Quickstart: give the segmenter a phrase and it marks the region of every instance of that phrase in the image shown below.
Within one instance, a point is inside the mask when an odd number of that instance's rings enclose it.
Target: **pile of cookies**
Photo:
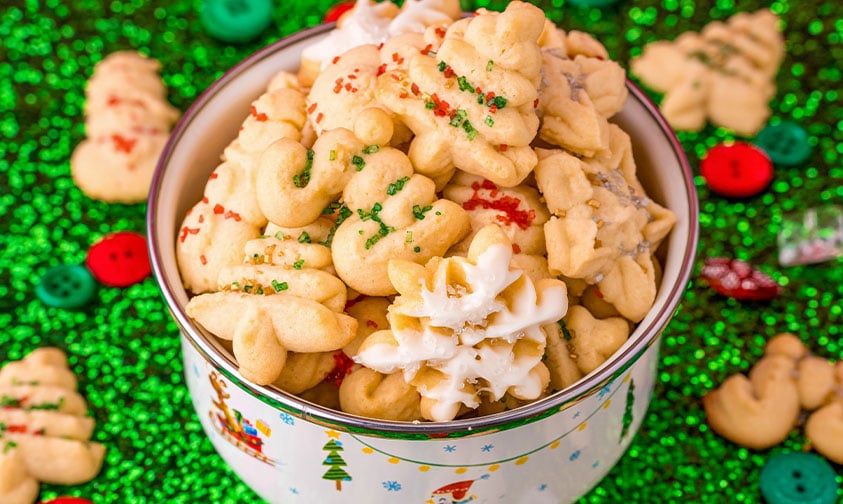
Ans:
[[[229,344],[244,377],[260,385],[270,384],[359,415],[405,420],[442,420],[514,406],[567,387],[599,366],[622,345],[653,304],[661,270],[654,253],[675,223],[673,214],[650,199],[637,179],[629,135],[608,121],[626,102],[625,73],[599,42],[584,33],[559,30],[534,5],[515,1],[503,13],[480,10],[473,17],[457,19],[451,1],[425,3],[439,14],[427,13],[412,24],[405,10],[377,12],[393,20],[369,25],[386,30],[386,40],[325,55],[327,44],[305,54],[299,74],[279,73],[257,100],[205,186],[203,198],[188,212],[176,238],[178,262],[184,285],[193,295],[185,310],[207,330]],[[455,356],[484,355],[520,363],[518,376],[490,376],[483,370],[454,372]],[[435,303],[467,303],[480,290],[488,294],[484,316],[437,322]],[[448,344],[442,354],[407,360],[404,344],[433,333]],[[359,2],[329,39],[361,29],[373,13]],[[341,354],[357,362],[338,389],[324,386]],[[497,277],[469,274],[487,260],[484,251],[495,257]],[[392,32],[398,19],[423,31]],[[491,330],[504,320],[513,333]],[[374,359],[381,350],[388,351],[390,362]],[[319,65],[307,58],[320,53]]]
[[[63,485],[74,485],[89,481],[100,471],[106,447],[90,440],[94,427],[94,419],[88,416],[85,400],[76,392],[77,382],[75,375],[68,369],[66,356],[61,350],[54,348],[39,348],[19,361],[13,361],[0,368],[0,502],[7,504],[30,504],[35,501],[39,491],[39,482]]]
[[[800,422],[802,415],[808,415],[803,427],[811,447],[830,460],[839,464],[843,463],[843,361],[833,362],[812,354],[797,336],[784,332],[772,338],[766,343],[764,357],[755,364],[748,377],[738,374],[730,377],[717,389],[704,396],[703,403],[710,425],[717,433],[740,445],[756,449],[765,449],[782,442]]]

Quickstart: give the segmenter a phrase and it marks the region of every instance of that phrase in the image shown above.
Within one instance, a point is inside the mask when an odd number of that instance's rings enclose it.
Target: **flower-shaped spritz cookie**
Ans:
[[[541,325],[559,320],[567,310],[567,294],[565,284],[556,279],[543,279],[534,283],[523,271],[510,269],[512,247],[504,232],[496,225],[490,225],[477,232],[466,257],[432,258],[425,266],[398,260],[390,262],[389,278],[400,293],[389,310],[390,330],[373,333],[363,344],[355,359],[365,366],[385,374],[403,370],[404,379],[416,388],[422,397],[421,412],[423,417],[435,421],[448,421],[456,417],[462,407],[478,408],[481,394],[499,401],[506,393],[518,399],[537,399],[547,387],[550,379],[549,373],[542,361],[547,339]]]
[[[518,185],[536,165],[536,157],[529,145],[536,133],[539,121],[535,109],[540,78],[541,53],[537,42],[544,26],[544,15],[537,7],[518,1],[510,3],[503,13],[483,12],[472,18],[459,21],[450,27],[437,54],[415,54],[409,64],[408,72],[397,70],[385,73],[378,78],[377,98],[411,128],[416,135],[410,147],[409,155],[416,170],[440,182],[456,167],[507,187]]]

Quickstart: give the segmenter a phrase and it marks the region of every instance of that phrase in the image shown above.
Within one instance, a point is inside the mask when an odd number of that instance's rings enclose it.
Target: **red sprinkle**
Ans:
[[[440,38],[444,38],[444,37],[446,34],[446,30],[442,27],[436,27],[434,31],[435,34]]]
[[[255,106],[251,106],[251,110],[250,112],[253,117],[255,117],[256,121],[261,122],[267,121],[268,120],[268,116],[264,113],[258,113],[256,108]]]
[[[315,102],[309,106],[307,110],[308,113],[312,113],[316,110],[317,106],[317,102],[316,104]]]
[[[512,246],[513,253],[517,254],[521,253],[521,249],[519,245],[517,243],[513,243]]]
[[[338,351],[333,355],[335,366],[333,370],[329,373],[325,379],[325,381],[333,384],[338,387],[340,386],[343,380],[351,371],[354,365],[354,361],[350,358],[342,351]]]
[[[324,114],[320,112],[317,116],[316,118],[316,122],[319,123],[321,122],[324,117]]]
[[[593,288],[593,291],[596,296],[601,299],[605,298],[604,297],[602,293],[599,289],[595,288]]]
[[[204,215],[201,215],[200,213],[198,220],[198,221],[200,224],[204,222]]]
[[[218,173],[215,172],[210,175],[209,179],[214,179],[218,178]]]
[[[537,97],[534,101],[533,106],[534,108],[538,108],[539,103],[539,99]]]
[[[335,56],[332,61],[333,64],[335,64],[340,60],[340,56]]]
[[[432,52],[432,44],[428,44],[421,50],[421,54],[427,55],[431,50]]]
[[[377,49],[378,50],[380,51],[384,45],[384,42],[382,42],[378,44]]]
[[[185,226],[186,227],[182,228],[180,238],[180,242],[184,242],[188,235],[188,234],[192,234],[194,235],[199,233],[200,229],[198,228],[189,228]]]
[[[522,230],[528,229],[536,216],[534,210],[519,210],[521,200],[507,195],[495,199],[499,192],[497,186],[490,181],[484,179],[483,183],[473,182],[472,187],[474,192],[471,198],[463,203],[462,205],[465,210],[470,211],[480,208],[487,209],[491,209],[504,213],[501,215],[497,215],[495,219],[506,225],[516,224]],[[490,190],[489,196],[494,199],[486,199],[481,197],[479,193],[481,189]]]
[[[207,197],[203,197],[201,201],[206,204],[210,202],[209,201]]]
[[[111,137],[115,147],[115,150],[119,152],[123,152],[127,154],[131,153],[137,141],[137,139],[126,138],[119,134],[113,134]]]
[[[508,145],[506,144],[500,144],[499,149],[500,152],[506,152],[508,148]]]
[[[380,65],[377,71],[377,76],[379,76],[386,72],[387,65],[386,63]]]
[[[225,213],[224,217],[225,219],[229,219],[229,218],[239,222],[241,220],[241,216],[237,213],[229,210],[229,211]]]
[[[446,78],[450,78],[456,75],[452,68],[449,65],[445,67],[444,73],[444,77]]]
[[[220,204],[216,204],[213,209],[214,214],[222,214],[225,212],[225,208],[221,205]]]
[[[23,424],[14,424],[12,425],[8,425],[6,426],[6,430],[11,433],[23,433],[27,432],[27,426]]]
[[[375,321],[371,320],[367,320],[366,323],[367,326],[373,328],[377,329],[379,326]]]
[[[200,261],[202,265],[206,265],[207,264],[207,260],[205,255],[200,255]]]
[[[420,92],[418,85],[416,83],[412,83],[410,89],[412,93],[416,96],[418,96]]]

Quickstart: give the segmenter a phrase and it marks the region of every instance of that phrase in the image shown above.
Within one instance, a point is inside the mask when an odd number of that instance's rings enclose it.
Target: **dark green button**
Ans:
[[[790,166],[800,164],[809,158],[812,150],[807,132],[800,126],[792,122],[783,122],[778,124],[767,126],[759,133],[754,142],[759,147],[764,150],[775,164]]]
[[[246,42],[256,37],[272,23],[273,5],[272,0],[205,0],[200,16],[203,25],[208,33],[213,37],[225,42],[237,43]]]
[[[46,304],[53,307],[68,309],[78,308],[84,305],[92,299],[97,289],[97,283],[87,269],[80,265],[59,265],[46,271],[36,289],[36,295]]]
[[[837,493],[836,475],[831,466],[822,458],[812,454],[800,452],[794,452],[775,455],[768,460],[761,473],[760,480],[761,491],[768,504],[835,504]]]

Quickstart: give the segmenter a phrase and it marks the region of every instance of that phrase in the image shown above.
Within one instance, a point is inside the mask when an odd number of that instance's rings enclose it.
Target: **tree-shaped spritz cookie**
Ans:
[[[198,293],[216,290],[217,276],[222,267],[239,263],[246,241],[260,236],[260,230],[268,222],[255,197],[257,162],[258,157],[273,142],[281,138],[289,138],[291,142],[299,143],[306,120],[304,95],[299,90],[282,88],[265,93],[254,101],[236,139],[232,141],[224,151],[224,160],[208,178],[203,196],[186,215],[179,230],[176,251],[183,282],[188,290]]]
[[[343,191],[342,200],[351,213],[336,229],[331,247],[334,265],[338,275],[350,288],[367,295],[384,296],[397,292],[387,276],[389,259],[401,259],[421,264],[432,257],[444,255],[447,250],[470,231],[469,219],[465,211],[457,203],[436,197],[434,181],[415,172],[407,156],[399,150],[389,147],[381,147],[364,158],[365,163],[348,183]]]
[[[636,176],[629,137],[616,126],[610,125],[610,148],[598,157],[583,160],[562,150],[540,150],[536,176],[537,183],[553,215],[544,227],[550,269],[569,278],[583,280],[590,284],[597,284],[605,301],[613,305],[626,318],[635,322],[640,321],[650,309],[656,294],[655,273],[652,255],[675,221],[674,215],[648,198]]]
[[[565,284],[557,279],[542,279],[534,282],[520,270],[509,269],[513,247],[498,225],[490,225],[477,232],[466,257],[432,258],[425,266],[398,260],[390,261],[389,278],[400,293],[389,310],[390,330],[375,332],[365,340],[355,359],[367,367],[386,374],[401,370],[406,381],[415,387],[421,395],[421,412],[423,417],[435,421],[447,421],[456,417],[462,407],[478,408],[481,394],[498,401],[506,394],[518,399],[537,399],[549,384],[549,373],[542,361],[547,340],[542,325],[560,320],[568,308]]]
[[[715,21],[706,26],[701,33],[685,32],[673,42],[663,41],[654,42],[645,46],[642,55],[631,62],[631,72],[654,90],[665,94],[660,106],[662,113],[674,128],[693,131],[701,129],[708,118],[715,125],[729,128],[740,134],[750,136],[756,134],[764,125],[770,114],[769,102],[776,92],[774,80],[784,54],[784,44],[778,17],[767,9],[751,13],[741,12],[733,16],[726,22]]]
[[[158,74],[160,62],[132,51],[120,51],[111,54],[97,64],[86,89],[86,139],[77,146],[71,158],[71,168],[74,181],[87,196],[107,202],[136,203],[146,200],[157,160],[169,136],[170,129],[181,114],[166,101],[166,87]]]
[[[357,321],[343,312],[346,299],[346,288],[338,278],[329,272],[331,261],[327,247],[291,237],[266,237],[247,242],[244,264],[222,268],[219,275],[219,292],[204,294],[191,298],[186,308],[188,314],[217,337],[230,341],[242,375],[253,382],[264,385],[277,380],[285,366],[288,351],[303,353],[327,352],[340,349],[356,336]]]
[[[618,64],[604,56],[605,50],[599,42],[587,36],[579,37],[591,41],[585,47],[596,55],[577,54],[576,36],[570,37],[563,32],[554,30],[552,40],[545,40],[542,49],[542,84],[540,88],[538,110],[542,120],[539,135],[545,141],[585,156],[591,156],[600,151],[607,149],[609,143],[608,118],[621,110],[628,95],[625,83],[625,72]]]
[[[544,16],[541,10],[530,4],[514,1],[502,13],[480,12],[477,16],[461,20],[451,25],[438,52],[413,55],[407,71],[396,70],[382,74],[378,79],[377,96],[381,103],[398,115],[416,135],[410,147],[409,155],[416,170],[442,183],[456,167],[508,187],[519,184],[536,165],[536,157],[529,145],[535,136],[539,123],[536,111],[542,57],[537,42],[544,26]]]

